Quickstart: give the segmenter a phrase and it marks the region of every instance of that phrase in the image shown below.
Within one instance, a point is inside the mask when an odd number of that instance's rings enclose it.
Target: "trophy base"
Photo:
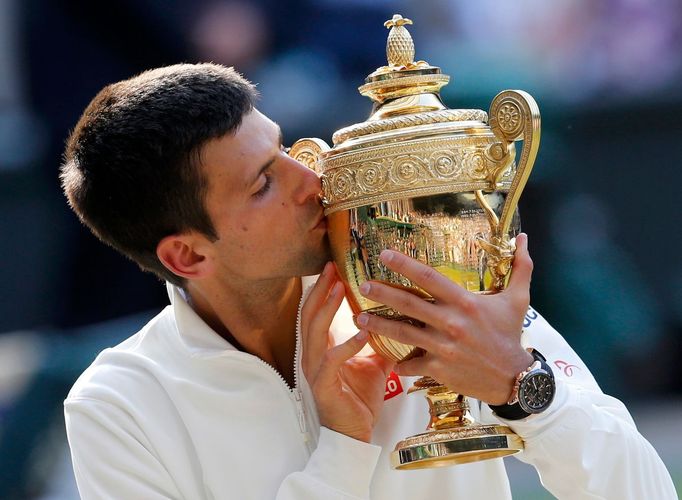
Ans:
[[[468,425],[451,429],[425,432],[408,438],[398,443],[395,449],[391,454],[391,468],[399,470],[409,470],[456,465],[502,457],[514,454],[524,449],[523,440],[507,427],[502,425]]]

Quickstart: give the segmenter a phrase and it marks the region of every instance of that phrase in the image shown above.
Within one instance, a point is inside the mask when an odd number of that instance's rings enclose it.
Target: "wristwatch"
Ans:
[[[519,420],[534,414],[542,413],[549,407],[555,397],[556,386],[553,373],[542,354],[534,349],[529,350],[534,359],[533,364],[527,369],[519,373],[509,401],[503,405],[490,405],[491,409],[500,417],[509,420]]]

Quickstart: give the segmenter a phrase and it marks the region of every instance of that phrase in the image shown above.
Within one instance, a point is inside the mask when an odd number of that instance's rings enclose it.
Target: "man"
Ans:
[[[341,332],[343,291],[329,258],[318,176],[285,154],[279,127],[254,108],[255,89],[231,69],[211,64],[173,66],[150,71],[103,89],[84,112],[68,143],[61,178],[69,204],[100,239],[167,281],[171,304],[132,338],[103,352],[77,382],[65,402],[66,422],[78,486],[84,498],[240,498],[510,498],[509,487],[501,458],[452,468],[405,472],[390,471],[387,456],[396,441],[418,430],[424,419],[422,402],[398,392],[385,401],[385,381],[392,369],[402,376],[402,387],[410,384],[410,376],[427,374],[481,401],[472,412],[483,421],[496,421],[511,408],[515,383],[534,360],[525,347],[534,347],[551,360],[561,359],[575,366],[573,378],[556,370],[556,398],[542,413],[506,421],[527,443],[522,459],[536,466],[546,487],[560,498],[675,498],[674,488],[659,457],[637,431],[624,405],[601,392],[587,369],[559,335],[528,307],[531,264],[524,235],[518,238],[519,249],[508,289],[494,297],[470,294],[418,262],[396,252],[384,251],[383,263],[421,285],[438,300],[434,305],[378,283],[369,283],[362,293],[426,322],[425,331],[361,315],[357,322],[391,337],[424,347],[426,356],[394,366],[376,355],[357,356],[367,341],[367,332]],[[321,274],[306,290],[301,276]],[[346,337],[337,346],[330,342],[329,331]],[[496,416],[487,404],[498,405]]]

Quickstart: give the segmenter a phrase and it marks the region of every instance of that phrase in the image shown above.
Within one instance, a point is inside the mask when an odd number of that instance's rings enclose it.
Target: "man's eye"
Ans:
[[[265,184],[256,192],[252,195],[256,198],[260,198],[264,196],[269,190],[271,185],[271,176],[266,174],[265,177]]]

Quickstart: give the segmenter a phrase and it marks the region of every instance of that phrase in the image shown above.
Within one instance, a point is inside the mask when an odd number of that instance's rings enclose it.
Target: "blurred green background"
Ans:
[[[528,233],[534,262],[533,305],[563,334],[591,368],[603,389],[627,401],[641,429],[662,455],[679,487],[682,483],[682,439],[677,428],[682,421],[682,272],[679,191],[682,155],[682,6],[678,0],[521,0],[514,2],[435,0],[166,1],[0,0],[0,248],[3,273],[0,332],[0,498],[75,498],[60,404],[73,381],[103,347],[114,345],[132,333],[167,302],[163,284],[96,241],[75,219],[59,190],[57,172],[65,139],[87,103],[102,86],[152,67],[180,62],[212,61],[235,66],[257,84],[262,96],[259,108],[282,125],[287,145],[305,135],[329,139],[335,129],[366,119],[371,103],[356,92],[366,75],[385,62],[386,21],[396,12],[411,19],[417,58],[441,67],[452,79],[441,95],[450,107],[487,109],[493,96],[505,88],[525,89],[537,99],[542,115],[542,141],[534,172],[521,201],[523,228]],[[533,470],[512,459],[507,461],[516,498],[546,498]]]

